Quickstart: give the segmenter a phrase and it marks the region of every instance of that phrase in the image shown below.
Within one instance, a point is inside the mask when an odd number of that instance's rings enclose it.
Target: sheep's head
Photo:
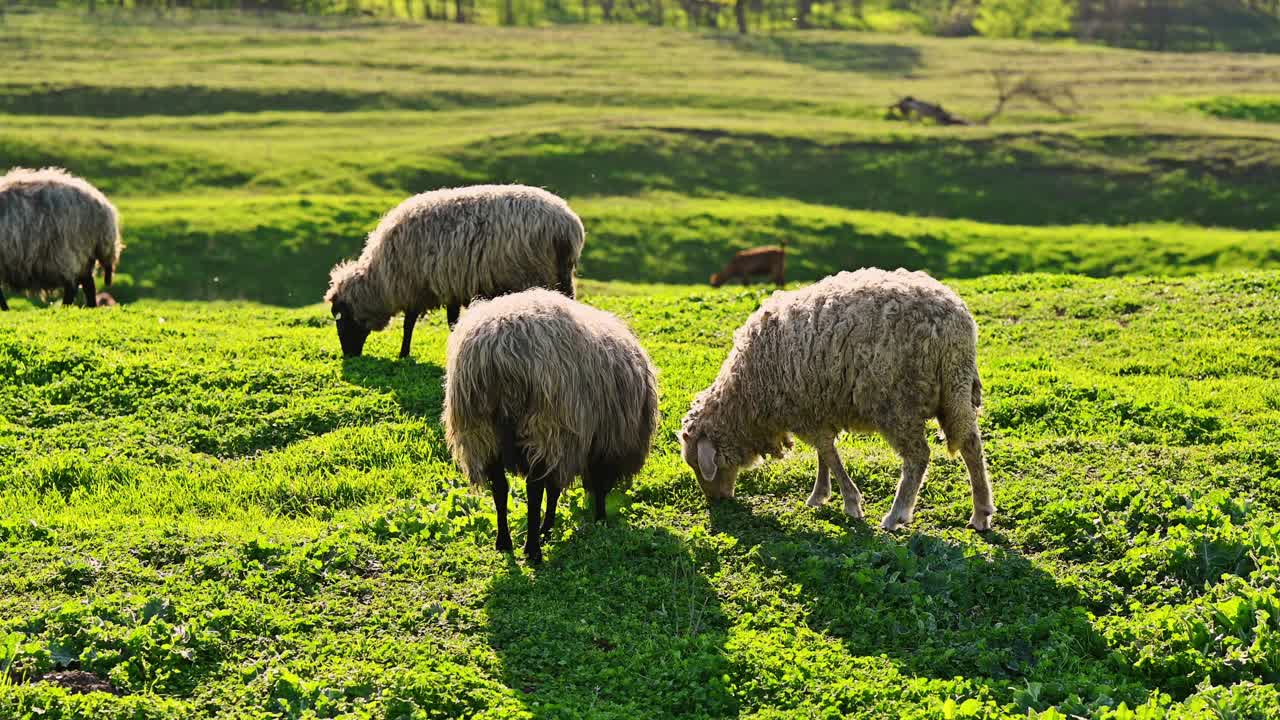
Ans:
[[[713,440],[706,435],[687,429],[681,432],[682,453],[686,462],[692,469],[705,495],[711,500],[733,498],[736,482],[740,468],[727,461],[724,455],[716,447]]]
[[[723,283],[723,279],[719,273],[715,273],[710,276],[709,282],[714,289],[720,287]]]
[[[352,308],[346,301],[339,300],[332,303],[331,308],[343,354],[347,357],[357,357],[362,354],[364,345],[371,331],[369,328],[359,323]]]
[[[331,284],[324,298],[331,303],[331,312],[334,319],[343,354],[347,357],[356,357],[362,354],[364,345],[373,328],[359,319],[352,304],[351,291],[359,274],[359,266],[353,263],[342,263],[333,269],[331,276]]]

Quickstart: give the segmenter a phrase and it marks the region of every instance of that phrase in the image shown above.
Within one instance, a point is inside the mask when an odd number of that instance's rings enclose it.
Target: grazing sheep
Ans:
[[[786,245],[785,241],[779,246],[764,246],[741,251],[736,254],[719,273],[713,274],[710,278],[710,285],[717,288],[736,277],[740,277],[745,285],[751,275],[762,275],[770,277],[780,288],[785,284],[785,259]]]
[[[818,449],[818,474],[808,505],[818,507],[831,495],[830,472],[838,478],[847,515],[862,518],[862,496],[845,471],[834,444],[839,431],[878,431],[905,461],[893,506],[881,526],[893,530],[910,522],[930,456],[925,434],[925,421],[936,416],[952,453],[958,448],[968,468],[974,509],[969,525],[982,532],[990,528],[994,510],[977,421],[982,392],[976,365],[976,325],[962,300],[952,291],[923,272],[865,270],[842,272],[798,291],[776,292],[735,332],[733,348],[712,385],[697,396],[683,422],[681,436],[684,456],[708,497],[732,497],[738,471],[767,454],[779,454],[789,445],[791,432]]]
[[[116,306],[119,304],[109,292],[100,292],[96,294],[97,305],[101,307],[106,306]]]
[[[520,185],[485,185],[439,190],[412,196],[388,213],[369,236],[359,260],[341,263],[333,269],[325,300],[330,302],[344,355],[359,356],[370,331],[386,328],[392,315],[405,311],[404,330],[400,357],[408,357],[415,323],[423,312],[445,305],[450,328],[456,324],[461,307],[478,298],[489,298],[534,287],[556,289],[569,298],[574,298],[574,272],[585,240],[581,220],[561,198],[543,190]]]
[[[448,340],[443,423],[451,453],[475,487],[490,487],[498,518],[497,550],[513,549],[507,522],[508,470],[525,476],[530,500],[525,555],[533,563],[541,562],[540,534],[547,539],[554,524],[558,495],[580,475],[593,500],[595,518],[603,521],[608,490],[637,473],[644,464],[658,421],[655,370],[643,348],[624,323],[612,315],[539,288],[473,304]],[[543,489],[547,492],[545,519],[539,520]]]
[[[0,286],[6,285],[13,290],[43,293],[62,289],[64,304],[73,304],[78,286],[84,289],[86,306],[97,306],[94,278],[95,265],[102,265],[105,285],[109,287],[122,248],[117,210],[101,192],[84,180],[57,168],[35,170],[15,168],[0,178]],[[9,309],[0,291],[0,311]]]

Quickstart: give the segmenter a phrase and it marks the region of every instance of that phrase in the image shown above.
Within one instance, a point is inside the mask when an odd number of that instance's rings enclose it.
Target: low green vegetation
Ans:
[[[985,538],[964,529],[968,491],[964,467],[938,444],[912,531],[891,535],[842,517],[836,500],[817,512],[803,507],[816,461],[804,447],[745,475],[738,500],[707,507],[678,452],[674,433],[693,393],[712,380],[735,328],[768,291],[584,283],[584,299],[631,322],[660,369],[662,426],[652,460],[603,526],[591,525],[580,489],[542,569],[495,553],[491,501],[466,489],[443,444],[439,422],[445,328],[441,317],[420,328],[415,360],[395,361],[396,332],[375,334],[366,357],[343,361],[323,307],[284,310],[239,303],[146,302],[107,310],[31,309],[0,316],[0,471],[0,634],[10,681],[0,687],[0,715],[12,717],[216,717],[673,716],[1021,716],[1033,712],[1125,717],[1120,704],[1151,717],[1209,714],[1216,708],[1261,718],[1280,706],[1272,685],[1280,671],[1277,533],[1280,529],[1280,346],[1276,313],[1280,274],[1229,274],[1173,280],[1098,280],[1052,275],[998,276],[954,283],[979,318],[986,407],[982,422],[1000,509],[996,530]],[[899,462],[882,440],[854,436],[841,449],[875,516],[890,504]],[[106,678],[124,695],[74,697],[31,678],[72,665]]]
[[[1208,115],[1221,118],[1269,123],[1280,123],[1280,97],[1221,96],[1193,102],[1191,106]]]
[[[1265,56],[1152,54],[1076,45],[815,31],[741,36],[632,26],[501,28],[268,14],[9,12],[2,27],[0,95],[0,167],[62,165],[106,190],[122,211],[127,246],[113,292],[125,305],[91,312],[12,297],[0,321],[0,717],[6,720],[195,718],[698,717],[933,717],[1270,718],[1280,711],[1280,184],[1280,136],[1265,107],[1280,91],[1276,60]],[[475,182],[532,182],[566,196],[587,225],[581,298],[626,318],[660,367],[663,425],[651,459],[631,488],[612,497],[609,523],[594,526],[579,490],[541,569],[495,552],[491,500],[467,490],[441,439],[444,321],[434,313],[416,333],[415,360],[396,361],[397,328],[373,336],[366,357],[343,361],[322,294],[332,262],[355,254],[381,214],[412,192]],[[786,242],[792,284],[867,265],[926,269],[957,287],[979,319],[987,446],[1000,512],[989,536],[969,533],[965,468],[937,445],[914,527],[897,535],[804,505],[816,461],[805,447],[745,474],[737,500],[708,507],[679,455],[674,432],[693,395],[712,380],[739,325],[770,290],[703,284],[736,249]],[[976,121],[994,107],[993,69],[1072,90],[1071,112],[1014,102],[989,125],[952,128],[889,121],[885,106],[908,93]],[[890,505],[899,461],[878,438],[845,437],[840,448],[875,518]],[[868,25],[913,24],[919,15],[867,3]],[[72,692],[87,681],[108,682],[117,694]],[[851,10],[815,3],[814,18]]]

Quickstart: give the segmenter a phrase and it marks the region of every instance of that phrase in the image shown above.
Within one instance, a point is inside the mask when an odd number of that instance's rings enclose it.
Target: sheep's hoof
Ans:
[[[808,499],[805,501],[805,505],[811,508],[819,508],[823,506],[830,497],[830,493],[822,495],[815,493],[810,495]]]
[[[846,500],[843,507],[844,513],[851,518],[860,520],[864,518],[864,513],[860,501],[848,501]]]
[[[969,520],[968,527],[978,532],[986,532],[992,529],[994,510],[990,512],[974,512]]]
[[[910,523],[913,518],[909,515],[898,514],[890,511],[883,519],[881,523],[881,529],[888,531],[893,531],[904,527]]]

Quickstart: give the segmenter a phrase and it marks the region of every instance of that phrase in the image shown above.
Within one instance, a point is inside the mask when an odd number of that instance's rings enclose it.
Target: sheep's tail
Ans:
[[[98,245],[95,249],[96,260],[103,270],[104,286],[111,287],[115,268],[123,247],[118,217],[114,207],[110,207],[106,219],[106,227],[99,237]]]
[[[556,290],[570,299],[576,299],[575,275],[576,265],[576,255],[570,243],[561,243],[557,245],[556,260],[557,269]]]
[[[977,420],[982,401],[982,387],[974,360],[971,356],[965,360],[951,367],[944,376],[943,393],[939,415],[939,425],[946,440],[949,453],[954,455],[969,435],[977,430]]]

